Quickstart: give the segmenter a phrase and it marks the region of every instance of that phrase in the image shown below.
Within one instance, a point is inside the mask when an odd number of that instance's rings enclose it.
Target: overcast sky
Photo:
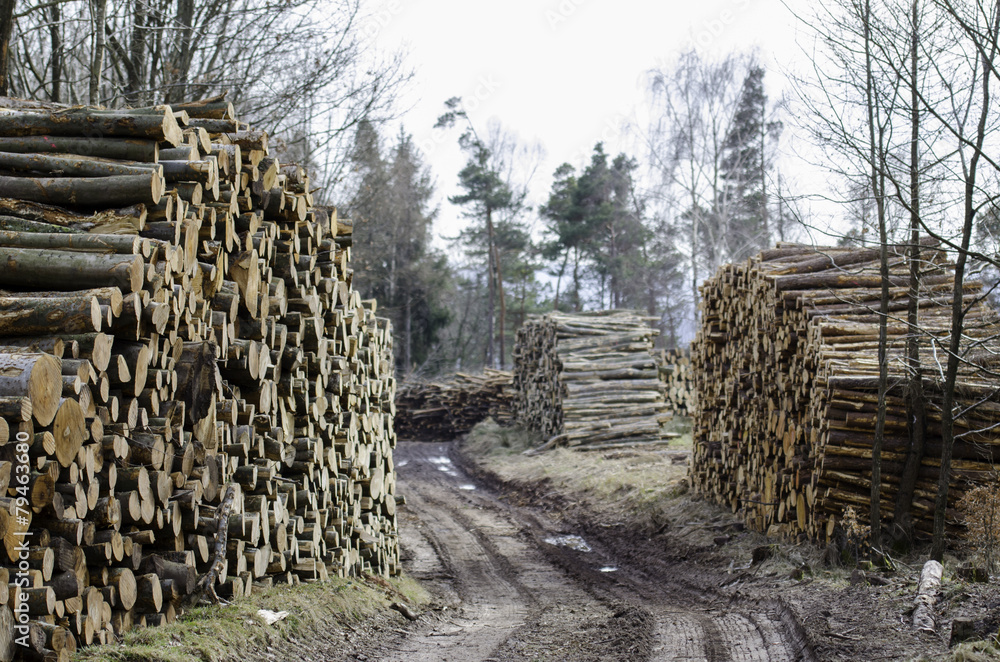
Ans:
[[[695,2],[632,0],[507,0],[503,2],[473,2],[469,0],[371,0],[369,22],[363,27],[382,51],[404,50],[416,80],[401,100],[404,128],[414,136],[435,176],[440,214],[436,227],[438,235],[453,235],[464,222],[446,197],[457,192],[457,174],[465,159],[457,147],[458,130],[446,132],[431,129],[449,97],[462,96],[477,128],[495,118],[525,142],[540,142],[547,154],[531,184],[533,201],[544,203],[555,167],[567,161],[579,167],[585,163],[595,143],[604,140],[607,152],[635,151],[634,144],[619,129],[642,102],[648,70],[667,66],[681,52],[693,46],[705,54],[723,54],[735,49],[758,48],[772,89],[783,85],[778,70],[798,57],[796,20],[780,0],[699,0]],[[789,5],[808,6],[803,0],[790,0]]]

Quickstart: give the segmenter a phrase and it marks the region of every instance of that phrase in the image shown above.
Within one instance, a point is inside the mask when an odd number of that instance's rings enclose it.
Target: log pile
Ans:
[[[64,659],[76,645],[103,642],[133,627],[166,623],[202,592],[232,598],[273,582],[309,581],[364,572],[386,575],[399,573],[392,457],[394,384],[391,330],[352,286],[350,223],[313,204],[308,177],[299,166],[280,163],[268,150],[268,136],[236,120],[230,103],[215,101],[122,111],[41,106],[0,113],[0,324],[0,528],[5,548],[0,558],[0,661],[15,655],[12,615],[28,628],[28,658]]]
[[[881,285],[877,249],[811,248],[785,243],[742,264],[725,266],[702,286],[701,326],[691,350],[697,396],[691,476],[696,490],[742,513],[751,527],[774,534],[829,539],[847,506],[854,506],[860,518],[867,518],[871,484],[871,463],[878,395],[878,309]],[[928,395],[926,445],[911,510],[917,536],[928,536],[931,530],[941,448],[940,386],[934,368],[944,351],[932,347],[932,337],[945,342],[950,332],[953,270],[944,253],[928,245],[923,247],[919,304],[920,346],[925,365],[924,388]],[[890,261],[889,390],[883,453],[882,511],[891,518],[909,443],[905,350],[909,276],[904,247],[893,248]],[[963,495],[969,481],[995,475],[994,462],[1000,460],[1000,433],[990,429],[1000,418],[995,382],[972,363],[963,364],[959,375],[958,404],[967,410],[957,423],[950,507]],[[1000,329],[996,312],[976,299],[983,287],[977,282],[968,282],[965,297],[970,307],[963,349],[989,357],[986,345],[976,350],[973,344],[988,343]],[[950,509],[951,524],[958,522]]]
[[[669,436],[662,427],[671,418],[664,400],[664,386],[653,350],[653,342],[659,331],[649,324],[654,320],[631,311],[599,311],[573,314],[554,312],[530,319],[518,331],[514,354],[514,387],[517,394],[516,416],[520,423],[548,438],[547,446],[661,441]]]
[[[397,390],[395,425],[397,437],[408,440],[425,441],[448,441],[456,439],[467,433],[479,422],[491,418],[502,426],[510,426],[513,422],[513,407],[512,372],[487,369],[482,374],[474,375],[457,373],[442,381],[429,381],[415,380],[400,384]]]
[[[662,350],[659,355],[659,361],[660,375],[665,384],[665,398],[668,410],[675,415],[685,417],[690,416],[694,409],[694,388],[690,357],[685,351],[676,350]]]

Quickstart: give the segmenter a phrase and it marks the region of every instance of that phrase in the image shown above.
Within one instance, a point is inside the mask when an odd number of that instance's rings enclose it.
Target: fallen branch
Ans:
[[[237,491],[235,482],[230,482],[227,487],[225,495],[217,510],[215,519],[216,539],[212,562],[208,570],[198,581],[193,592],[189,595],[188,604],[195,604],[207,593],[210,600],[213,604],[218,604],[220,600],[213,588],[224,564],[228,538],[228,523]]]

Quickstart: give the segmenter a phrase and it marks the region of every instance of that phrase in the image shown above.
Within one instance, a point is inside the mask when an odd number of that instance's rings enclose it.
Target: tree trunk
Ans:
[[[906,358],[909,379],[908,396],[909,447],[894,508],[894,527],[897,540],[909,542],[914,534],[911,510],[919,469],[923,458],[926,432],[926,420],[925,403],[918,331],[918,302],[921,270],[920,231],[920,207],[919,156],[918,147],[920,123],[917,86],[918,43],[919,37],[918,20],[919,16],[918,1],[914,0],[911,7],[911,62],[910,75],[911,99],[910,201],[910,219],[911,245],[908,252],[909,260],[910,284],[908,292]]]
[[[995,12],[994,24],[989,27],[989,50],[980,51],[983,65],[982,76],[982,98],[975,142],[965,179],[964,220],[960,246],[955,263],[955,277],[952,310],[952,322],[943,390],[944,394],[941,413],[942,445],[938,488],[935,500],[931,559],[941,562],[945,548],[945,522],[951,475],[951,463],[954,446],[955,390],[960,360],[959,353],[961,339],[964,329],[965,306],[962,295],[969,249],[976,215],[975,197],[977,189],[977,170],[984,143],[991,103],[990,84],[992,67],[996,59],[1000,12]]]
[[[89,76],[89,104],[95,106],[100,105],[100,87],[104,65],[104,55],[106,39],[105,33],[107,0],[91,0],[92,6],[92,19],[94,40],[92,61]]]
[[[578,312],[582,309],[580,297],[580,276],[579,272],[580,260],[580,255],[579,248],[574,248],[573,281],[573,303],[572,310]]]
[[[180,43],[175,52],[176,72],[174,76],[174,83],[167,95],[167,101],[188,100],[187,84],[193,49],[192,48],[193,32],[192,27],[195,5],[194,0],[178,0],[176,16],[176,22],[180,29]]]
[[[133,21],[130,45],[129,59],[132,63],[127,69],[127,82],[125,90],[125,100],[128,105],[135,106],[142,104],[145,96],[143,90],[145,86],[144,66],[146,55],[146,7],[145,0],[133,0]]]
[[[557,278],[554,300],[553,309],[558,311],[559,305],[559,300],[561,284],[561,281],[564,275],[567,265],[569,257],[569,253],[568,249],[564,255],[564,259],[559,271]]]
[[[49,8],[49,26],[51,46],[51,62],[50,66],[51,80],[50,100],[57,103],[61,102],[61,91],[63,60],[61,9],[59,4],[52,4]]]
[[[0,336],[41,336],[67,333],[71,334],[100,332],[102,322],[102,312],[97,297],[89,293],[70,293],[65,297],[26,297],[22,296],[0,297]]]
[[[492,208],[486,207],[486,219],[488,239],[488,287],[487,320],[488,333],[485,354],[485,362],[487,366],[494,367],[495,353],[495,333],[494,314],[496,302],[495,275],[494,230],[492,220]]]
[[[878,329],[878,363],[879,367],[877,412],[871,461],[872,471],[870,502],[870,541],[873,552],[878,555],[882,553],[881,530],[881,456],[886,420],[886,395],[888,384],[887,333],[887,323],[889,299],[889,286],[888,245],[884,192],[883,136],[872,68],[872,37],[870,0],[866,0],[863,10],[863,20],[866,78],[866,98],[869,140],[869,154],[871,169],[871,190],[876,203],[879,238],[880,284],[881,290]]]
[[[494,247],[497,285],[497,292],[499,303],[499,352],[497,368],[502,368],[505,363],[505,333],[506,311],[505,299],[502,274],[499,251],[495,243]]]
[[[409,292],[406,297],[405,312],[405,329],[404,352],[404,365],[406,374],[410,371],[412,364],[412,296]]]
[[[0,96],[7,96],[10,92],[9,69],[9,54],[10,42],[14,20],[13,16],[16,4],[16,0],[0,0]]]

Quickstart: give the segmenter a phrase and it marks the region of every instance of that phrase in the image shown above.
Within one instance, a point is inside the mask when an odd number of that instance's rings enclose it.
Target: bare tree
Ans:
[[[362,120],[380,123],[395,116],[394,104],[398,90],[410,78],[400,55],[376,56],[363,25],[366,17],[362,0],[31,0],[18,11],[11,60],[12,94],[72,103],[90,102],[111,106],[173,103],[227,93],[238,109],[242,119],[287,139],[278,145],[282,157],[314,168],[313,179],[322,190],[317,196],[325,203],[341,179],[355,129]]]
[[[696,319],[700,280],[729,260],[739,259],[770,242],[770,229],[767,186],[776,145],[774,138],[780,126],[776,116],[781,105],[769,103],[765,96],[752,103],[748,95],[764,75],[753,54],[731,54],[717,61],[708,60],[692,50],[681,54],[674,66],[650,72],[649,85],[651,118],[644,136],[650,166],[661,182],[659,193],[661,207],[674,209],[674,223],[685,230],[690,276],[690,291]],[[752,173],[761,180],[760,191],[752,196],[752,210],[748,210],[743,173]],[[760,113],[753,123],[757,135],[745,134],[741,123],[748,120],[744,115]],[[740,223],[748,211],[760,219],[760,223]]]

